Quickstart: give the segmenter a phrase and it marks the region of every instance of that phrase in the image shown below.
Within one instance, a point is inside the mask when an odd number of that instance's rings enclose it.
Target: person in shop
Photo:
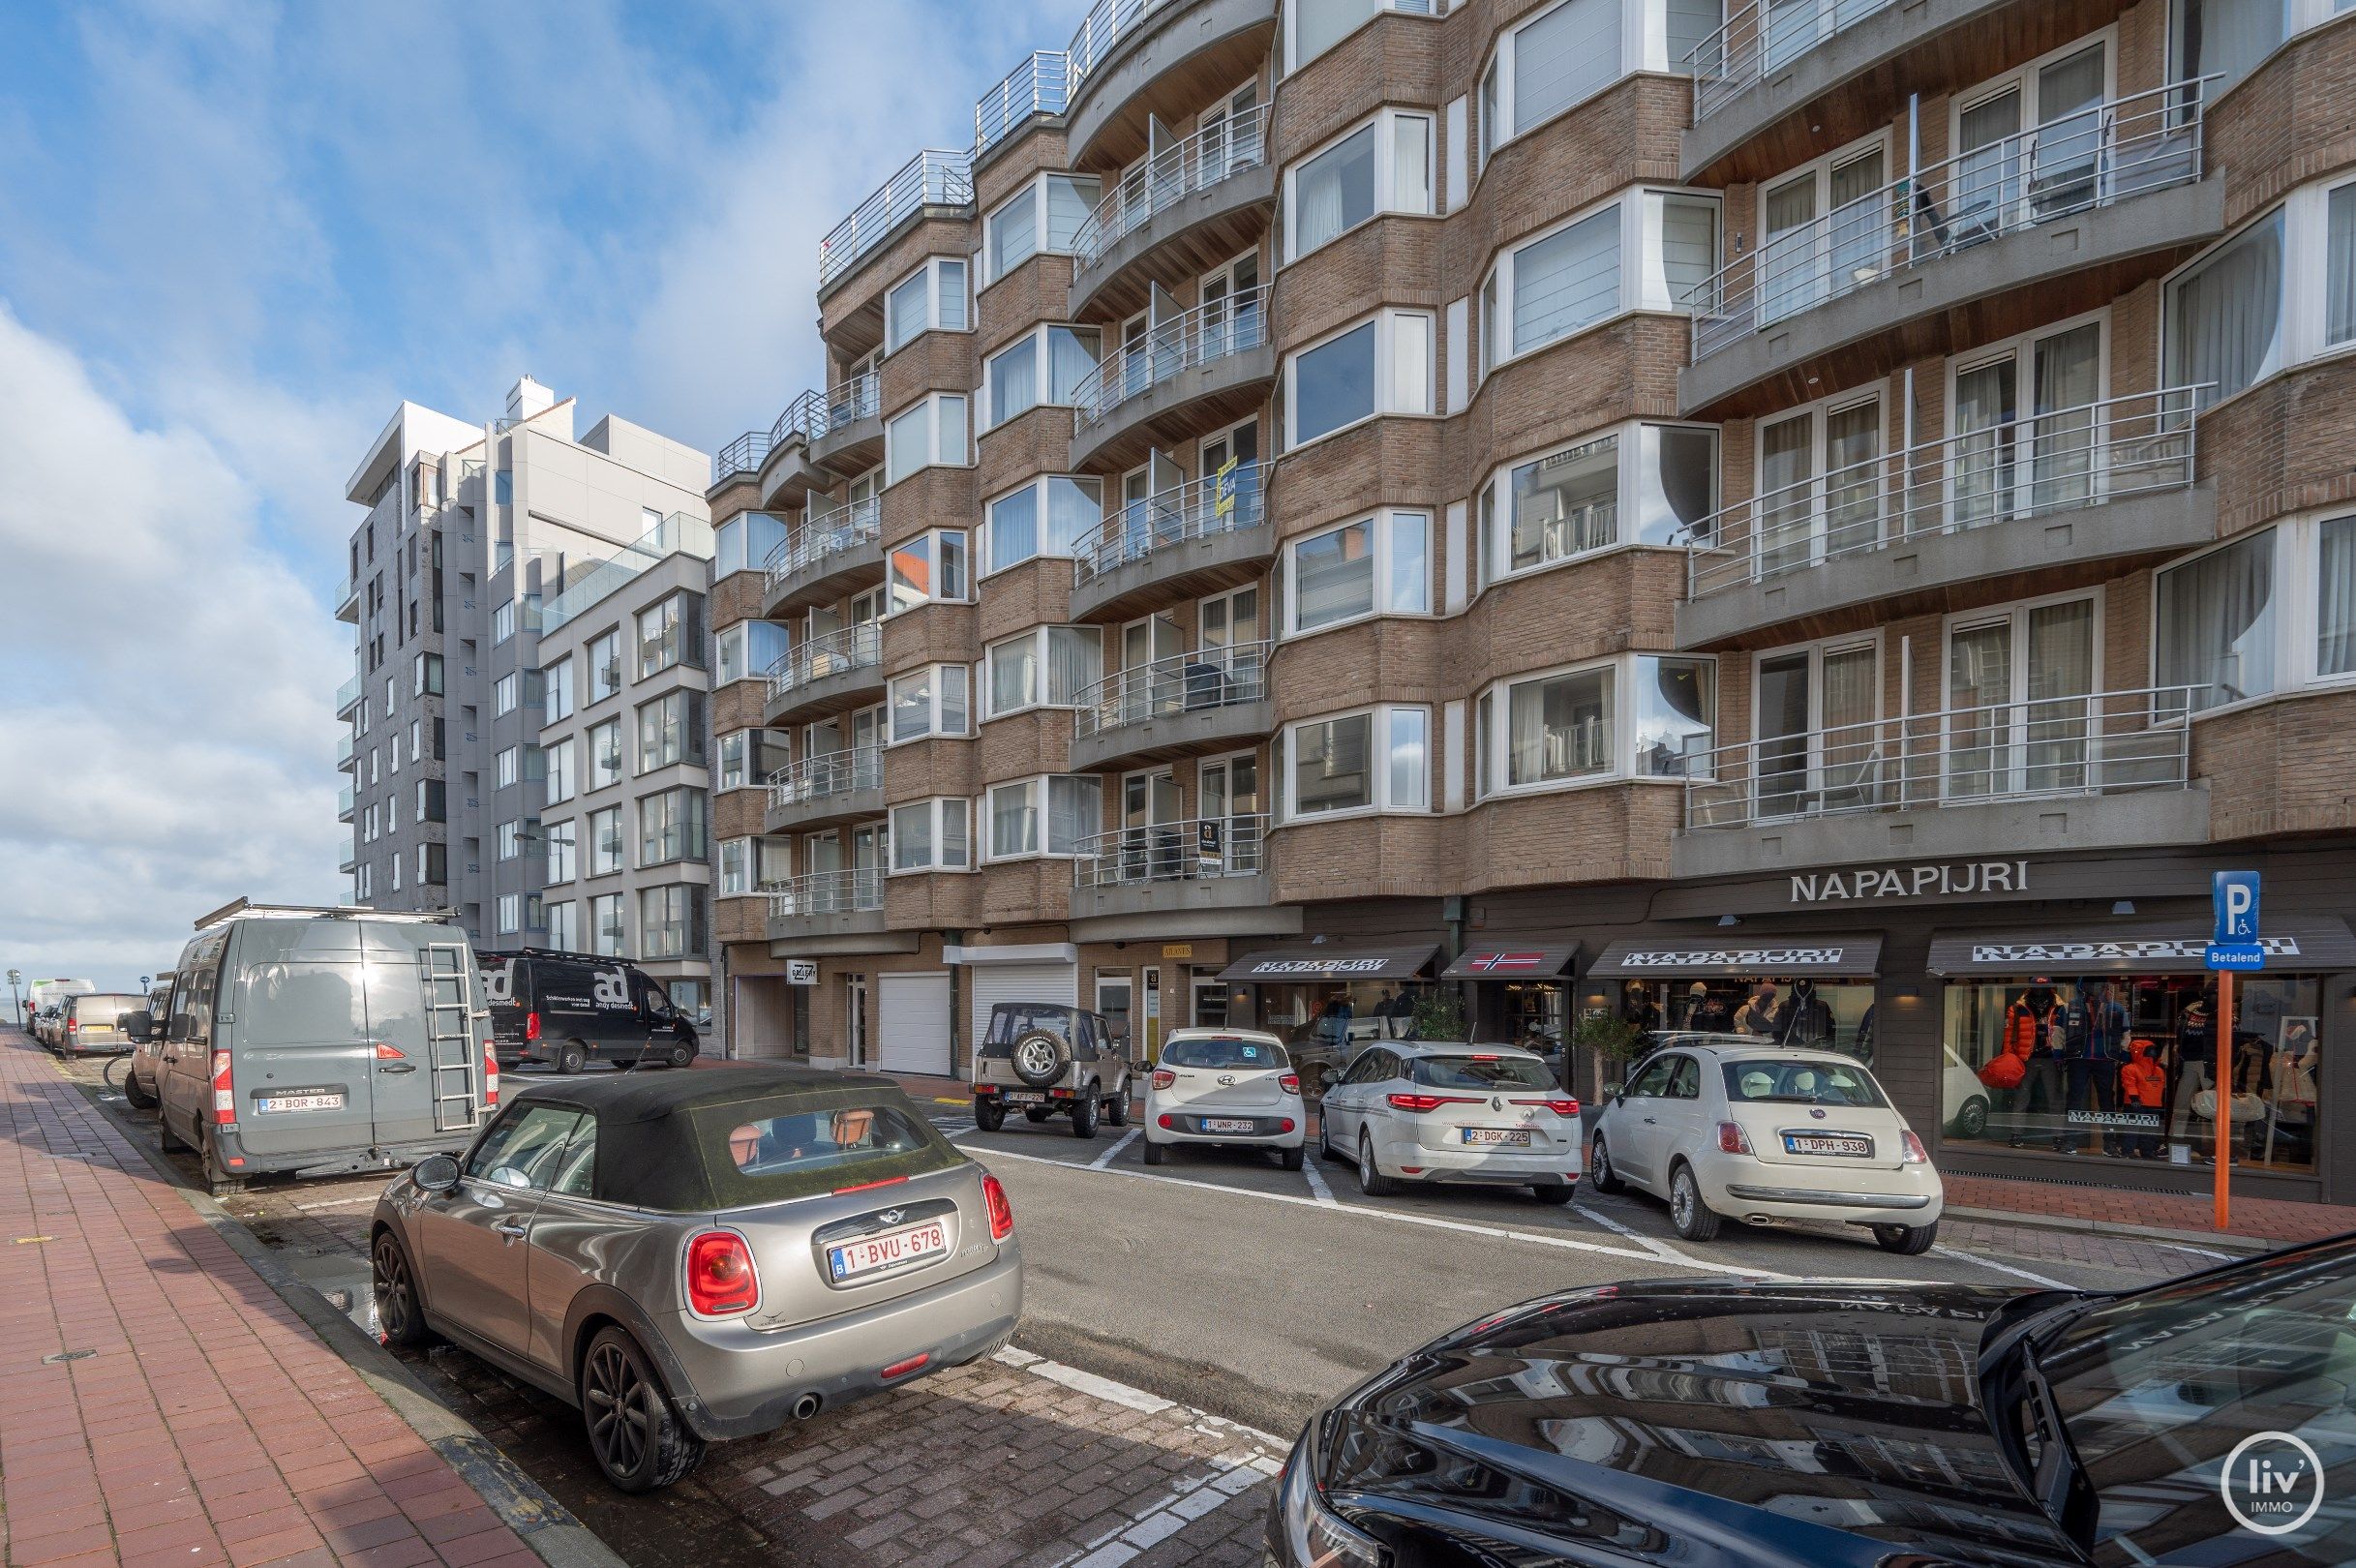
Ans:
[[[2090,1133],[2099,1152],[2116,1157],[2123,1153],[2122,1141],[2108,1132],[2116,1126],[2117,1087],[2130,1023],[2127,1008],[2113,997],[2108,982],[2100,980],[2081,980],[2063,1009],[2062,1029],[2067,1088],[2067,1131],[2056,1147],[2072,1155],[2085,1150]]]
[[[1623,988],[1621,1014],[1624,1019],[1637,1025],[1647,1041],[1661,1030],[1661,1010],[1643,981],[1631,980]]]
[[[1329,997],[1319,1015],[1318,1030],[1320,1037],[1340,1051],[1346,1052],[1349,1044],[1349,1025],[1353,1016],[1353,1010],[1346,992],[1337,992]]]
[[[2026,989],[2008,1009],[2005,1029],[2005,1052],[2019,1059],[2020,1069],[2012,1092],[2010,1147],[2022,1147],[2037,1116],[2058,1117],[2063,1114],[2059,996],[2052,984],[2039,980]],[[2054,1146],[2058,1151],[2067,1147],[2067,1130],[2055,1133]]]
[[[1812,980],[1800,980],[1794,983],[1789,996],[1774,1014],[1773,1039],[1778,1045],[1797,1047],[1821,1047],[1829,1044],[1834,1033],[1834,1018],[1830,1008],[1818,994]]]
[[[1694,1031],[1719,1033],[1729,1032],[1733,1026],[1734,1008],[1730,997],[1712,990],[1707,982],[1696,980],[1689,988],[1687,1015],[1684,1027]]]
[[[2274,1149],[2287,1163],[2311,1164],[2314,1158],[2314,1132],[2319,1082],[2319,1040],[2305,1020],[2294,1019],[2284,1026],[2278,1067],[2276,1106],[2277,1139]]]
[[[2205,996],[2195,998],[2183,1009],[2174,1033],[2168,1102],[2163,1113],[2171,1141],[2183,1146],[2205,1141],[2205,1131],[2194,1124],[2205,1119],[2194,1107],[2201,1095],[2209,1091],[2215,1056],[2215,1037],[2211,999]]]
[[[2148,1119],[2148,1125],[2139,1125],[2124,1139],[2128,1158],[2160,1159],[2162,1109],[2167,1091],[2167,1072],[2156,1058],[2153,1040],[2139,1037],[2129,1041],[2129,1059],[2119,1070],[2120,1102],[2130,1115]]]
[[[1771,982],[1760,981],[1755,984],[1746,1000],[1734,1011],[1733,1026],[1735,1032],[1764,1038],[1772,1037],[1775,1026],[1775,987]]]
[[[1402,991],[1387,986],[1373,1010],[1374,1015],[1382,1022],[1380,1026],[1383,1039],[1405,1039],[1409,1033],[1409,1023],[1414,1011],[1411,1000]]]

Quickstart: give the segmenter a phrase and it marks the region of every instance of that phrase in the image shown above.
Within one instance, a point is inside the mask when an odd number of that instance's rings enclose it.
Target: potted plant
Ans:
[[[1622,1063],[1642,1052],[1646,1034],[1638,1023],[1601,1009],[1587,1010],[1579,1020],[1572,1033],[1571,1045],[1590,1051],[1594,1061],[1594,1076],[1599,1098],[1607,1081],[1606,1067]]]

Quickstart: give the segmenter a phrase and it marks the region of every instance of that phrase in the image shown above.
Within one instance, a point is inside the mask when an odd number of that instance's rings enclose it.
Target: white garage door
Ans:
[[[885,975],[879,977],[879,1005],[875,1063],[881,1070],[948,1076],[952,1072],[951,1015],[951,978],[949,974]]]
[[[1043,962],[974,964],[974,999],[970,1040],[977,1047],[986,1036],[992,1007],[999,1002],[1055,1003],[1068,1006],[1076,1005],[1077,966],[1069,962],[1051,961]]]

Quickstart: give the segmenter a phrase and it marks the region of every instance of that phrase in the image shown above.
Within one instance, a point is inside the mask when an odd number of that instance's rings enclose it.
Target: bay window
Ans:
[[[755,619],[740,621],[717,634],[714,639],[714,678],[721,684],[763,675],[790,649],[790,634],[786,626],[771,621]]]
[[[890,420],[886,428],[885,484],[893,484],[929,466],[966,466],[970,461],[966,397],[960,394],[935,393]]]
[[[1286,817],[1300,819],[1361,810],[1412,812],[1430,809],[1430,711],[1422,707],[1386,706],[1291,725],[1284,732]]]
[[[985,364],[985,403],[983,430],[996,427],[1041,405],[1070,406],[1079,384],[1095,368],[1101,352],[1102,334],[1099,328],[1049,324],[1039,327],[989,357]]]
[[[1433,363],[1434,318],[1431,313],[1388,308],[1368,320],[1290,356],[1285,365],[1285,411],[1288,448],[1295,448],[1378,414],[1428,415],[1434,411]]]
[[[934,798],[894,806],[891,812],[889,836],[893,873],[940,870],[966,870],[972,867],[969,826],[970,802],[962,798]]]
[[[681,690],[639,707],[639,772],[680,764],[702,766],[705,760],[704,727],[705,713],[704,693]]]
[[[706,943],[702,890],[689,884],[640,890],[640,959],[676,959],[702,954]]]
[[[2212,100],[2250,73],[2285,40],[2291,23],[2291,0],[2173,0],[2168,31],[2172,56],[2171,81],[2192,81],[2211,75],[2220,79],[2197,83],[2194,93]]]
[[[956,663],[929,666],[891,679],[889,690],[891,744],[937,737],[957,738],[968,736],[968,667]]]
[[[1102,820],[1101,780],[1094,775],[1046,775],[994,786],[987,795],[988,833],[987,858],[994,860],[1039,856],[1067,857],[1077,855],[1083,842],[1100,830]]]
[[[1715,272],[1720,245],[1719,202],[1713,196],[1646,190],[1626,196],[1503,252],[1480,290],[1480,348],[1483,374],[1513,357],[1535,350],[1629,310],[1681,311],[1689,294]]]
[[[2284,210],[2279,207],[2171,280],[2166,286],[2165,321],[2167,384],[2173,387],[2197,386],[2193,405],[2200,409],[2232,396],[2280,368],[2282,362]]]
[[[1615,778],[1681,778],[1702,769],[1714,741],[1715,664],[1708,658],[1624,654],[1614,659],[1501,680],[1482,692],[1474,712],[1475,787],[1477,797]]]
[[[640,678],[644,678],[683,663],[692,668],[703,667],[703,595],[681,591],[642,612],[637,617]]]
[[[1564,0],[1499,36],[1477,87],[1478,155],[1484,168],[1495,149],[1639,71],[1685,72],[1695,47],[1717,36],[1721,9],[1709,0]],[[1764,25],[1783,31],[1792,25],[1781,14],[1792,8],[1778,5]],[[1813,26],[1804,16],[1798,26]]]
[[[1427,615],[1431,609],[1431,516],[1419,511],[1386,511],[1291,542],[1287,547],[1287,633],[1298,635],[1374,614]]]
[[[964,259],[933,256],[891,289],[886,299],[886,349],[893,352],[926,330],[964,331],[970,326]]]
[[[1595,436],[1498,470],[1478,496],[1482,581],[1496,581],[1624,543],[1667,546],[1684,543],[1715,512],[1718,435],[1708,427],[1641,424]]]
[[[706,834],[706,793],[700,789],[679,788],[647,797],[639,804],[641,849],[638,863],[643,868],[682,859],[701,859],[708,854]]]
[[[1040,556],[1071,557],[1081,539],[1098,528],[1102,520],[1101,484],[1097,478],[1049,474],[989,502],[986,511],[984,574],[999,571]]]
[[[935,528],[915,537],[891,550],[888,564],[889,594],[886,614],[897,614],[929,602],[964,602],[969,596],[966,530]]]
[[[2270,693],[2277,688],[2276,530],[2270,528],[2157,572],[2155,579],[2155,684],[2161,688],[2163,710],[2195,711]]]
[[[1080,693],[1101,678],[1101,629],[1082,625],[1048,625],[992,645],[987,648],[984,718],[996,718],[1036,707],[1074,707],[1080,702]]]
[[[1286,259],[1298,259],[1381,212],[1428,215],[1435,212],[1434,120],[1430,113],[1386,108],[1287,171],[1284,191]]]
[[[713,581],[740,571],[762,569],[771,552],[786,542],[788,531],[786,520],[771,512],[745,512],[714,528]]]
[[[1072,255],[1073,237],[1101,200],[1101,183],[1095,177],[1044,172],[986,216],[984,240],[985,285],[999,280],[1037,253]]]

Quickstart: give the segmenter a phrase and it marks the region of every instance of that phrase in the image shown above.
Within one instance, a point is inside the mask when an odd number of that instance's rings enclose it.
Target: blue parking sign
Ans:
[[[2256,871],[2219,871],[2213,877],[2214,928],[2212,941],[2217,944],[2253,944],[2258,940],[2260,912],[2260,876]]]

